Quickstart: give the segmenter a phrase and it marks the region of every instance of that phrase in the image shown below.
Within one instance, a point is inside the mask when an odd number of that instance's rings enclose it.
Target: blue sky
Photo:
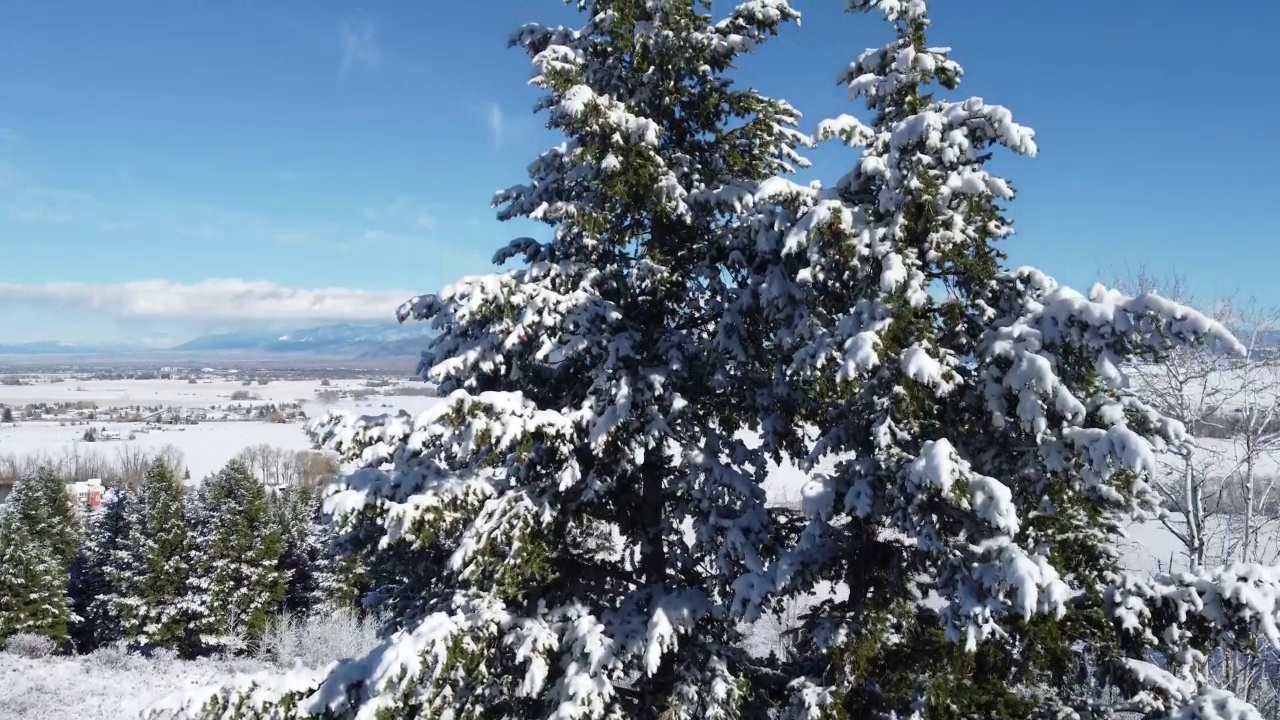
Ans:
[[[573,19],[558,0],[492,0],[464,3],[229,2],[0,0],[0,342],[180,340],[202,332],[254,322],[306,326],[329,317],[389,317],[405,294],[432,291],[460,274],[484,271],[494,248],[530,228],[497,223],[488,204],[494,190],[521,181],[533,155],[557,140],[533,113],[527,57],[504,46],[507,34],[522,22]],[[1020,232],[1008,245],[1013,263],[1033,263],[1077,286],[1137,265],[1185,273],[1205,302],[1230,291],[1280,305],[1280,292],[1271,281],[1280,257],[1273,218],[1280,153],[1273,135],[1280,102],[1270,90],[1271,31],[1280,23],[1280,3],[1243,0],[1226,12],[1195,3],[1055,3],[1020,0],[935,1],[933,42],[952,46],[967,75],[962,91],[1008,106],[1037,132],[1042,154],[1034,160],[1006,159],[997,163],[1022,194],[1011,211]],[[838,70],[862,49],[885,39],[882,23],[840,12],[837,0],[793,0],[806,17],[742,64],[739,81],[786,98],[805,112],[806,130],[828,115],[858,110],[832,82]],[[853,151],[831,146],[814,154],[816,177],[834,179],[854,160]]]

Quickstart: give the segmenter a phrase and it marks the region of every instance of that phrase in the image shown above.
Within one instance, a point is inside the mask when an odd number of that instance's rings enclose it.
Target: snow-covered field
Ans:
[[[289,450],[306,450],[311,446],[301,425],[245,421],[206,423],[138,434],[133,441],[105,441],[86,443],[80,441],[85,427],[63,426],[48,422],[32,422],[0,427],[0,453],[21,455],[34,454],[57,457],[70,450],[102,453],[108,460],[116,454],[134,449],[141,449],[153,454],[167,445],[172,445],[182,452],[184,461],[193,478],[202,478],[217,471],[246,447],[263,443]],[[111,423],[94,425],[127,437],[141,427],[138,423]]]
[[[191,662],[162,658],[144,658],[107,650],[86,656],[73,658],[51,657],[35,659],[0,651],[0,720],[131,720],[139,717],[142,710],[166,695],[212,684],[238,673],[261,671],[267,667],[264,663],[246,660],[203,660]]]
[[[184,661],[164,652],[150,658],[127,654],[117,646],[109,646],[84,656],[64,657],[49,654],[49,647],[20,641],[16,647],[0,650],[0,720],[136,720],[142,711],[165,698],[185,695],[194,689],[220,685],[236,675],[286,671],[291,667],[324,668],[337,659],[362,656],[378,643],[374,623],[359,620],[352,612],[339,612],[313,616],[304,623],[281,622],[268,634],[260,656],[253,659],[207,659]]]
[[[437,398],[407,395],[373,395],[362,399],[344,398],[326,402],[319,397],[322,391],[338,392],[365,388],[362,380],[334,381],[330,387],[321,386],[319,381],[280,381],[261,386],[246,387],[235,381],[213,381],[192,385],[183,380],[128,380],[43,383],[20,386],[0,386],[0,404],[19,407],[31,403],[93,402],[100,408],[162,405],[168,407],[207,407],[230,404],[232,392],[250,390],[258,399],[238,402],[243,405],[299,402],[310,417],[332,409],[372,414],[393,413],[401,409],[416,414],[437,402]],[[245,447],[263,443],[291,451],[311,448],[301,424],[280,424],[252,421],[207,422],[194,425],[165,426],[145,432],[143,423],[92,423],[97,427],[125,438],[135,435],[133,440],[82,442],[84,426],[61,425],[56,421],[32,421],[0,426],[0,455],[39,454],[57,456],[78,448],[107,456],[134,449],[154,452],[170,444],[180,450],[194,479],[217,471]]]
[[[266,385],[245,385],[234,380],[218,379],[189,384],[186,380],[95,380],[54,382],[39,382],[27,385],[0,385],[0,404],[19,406],[35,403],[93,403],[102,408],[162,405],[168,407],[207,407],[232,404],[251,405],[300,403],[310,412],[329,408],[358,409],[368,412],[386,412],[386,406],[414,411],[435,402],[434,398],[415,396],[375,395],[359,400],[340,400],[334,403],[323,402],[318,395],[324,391],[339,392],[369,389],[362,380],[335,380],[325,387],[317,380],[272,381]],[[245,390],[255,396],[249,400],[232,400],[232,394]]]
[[[314,400],[321,387],[318,381],[274,381],[267,384],[246,386],[236,380],[218,379],[189,384],[186,380],[72,380],[54,383],[44,382],[15,386],[0,386],[0,403],[19,405],[34,403],[94,402],[100,407],[118,407],[160,404],[177,407],[199,407],[232,403],[231,395],[238,391],[249,391],[260,399],[249,401],[234,401],[243,404],[285,403]],[[351,389],[364,386],[359,380],[332,381],[331,390]]]

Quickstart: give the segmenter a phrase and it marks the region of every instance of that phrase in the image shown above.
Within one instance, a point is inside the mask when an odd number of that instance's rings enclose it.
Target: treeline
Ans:
[[[116,642],[141,652],[164,648],[187,658],[254,651],[265,637],[275,616],[284,613],[297,617],[349,600],[354,594],[344,588],[327,548],[332,543],[321,515],[318,490],[294,486],[270,493],[245,460],[238,457],[194,489],[186,487],[171,464],[159,458],[150,465],[138,489],[119,487],[108,493],[100,510],[85,518],[74,509],[63,480],[51,467],[41,466],[18,481],[0,524],[0,641],[22,633],[47,637],[65,651],[84,653]]]
[[[0,453],[0,485],[15,485],[24,477],[34,474],[42,468],[51,471],[68,483],[97,478],[102,479],[106,487],[138,489],[155,461],[163,461],[177,472],[184,472],[184,453],[171,443],[152,450],[135,444],[118,444],[108,451],[72,444],[59,453]],[[310,450],[297,451],[260,444],[245,448],[239,455],[267,483],[318,488],[332,481],[338,475],[337,457],[332,453]]]

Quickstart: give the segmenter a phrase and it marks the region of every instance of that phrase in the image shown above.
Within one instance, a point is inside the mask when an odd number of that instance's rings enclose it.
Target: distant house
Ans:
[[[94,478],[83,481],[66,484],[67,491],[80,511],[92,513],[97,510],[101,504],[104,489],[101,479]]]

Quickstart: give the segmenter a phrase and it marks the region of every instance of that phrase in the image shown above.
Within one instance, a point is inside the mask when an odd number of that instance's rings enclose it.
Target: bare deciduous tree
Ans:
[[[1145,402],[1167,417],[1180,421],[1194,438],[1191,442],[1160,458],[1162,477],[1155,485],[1169,511],[1160,520],[1182,545],[1189,564],[1197,568],[1207,563],[1210,545],[1221,545],[1221,538],[1212,538],[1220,529],[1211,520],[1224,511],[1223,477],[1220,470],[1225,462],[1221,445],[1207,440],[1227,434],[1225,412],[1239,402],[1243,389],[1234,374],[1237,361],[1228,355],[1205,347],[1181,347],[1167,354],[1157,362],[1138,364],[1129,369],[1131,388]],[[1114,284],[1132,293],[1154,292],[1181,302],[1193,302],[1184,277],[1176,275],[1161,279],[1141,270],[1117,280]],[[1228,304],[1215,305],[1215,319],[1230,324]]]
[[[1131,367],[1132,390],[1166,416],[1183,422],[1194,441],[1162,457],[1163,475],[1155,484],[1169,512],[1161,519],[1167,529],[1179,540],[1192,567],[1238,561],[1273,564],[1280,560],[1280,549],[1276,544],[1278,478],[1276,458],[1280,455],[1280,355],[1270,346],[1280,322],[1280,312],[1235,298],[1213,304],[1215,318],[1231,329],[1248,349],[1244,357],[1225,354],[1207,346],[1178,349],[1155,362]],[[1219,684],[1262,709],[1266,718],[1280,716],[1280,658],[1264,654],[1218,650],[1207,668]],[[1133,292],[1153,291],[1186,302],[1191,301],[1184,278],[1176,275],[1161,281],[1142,270],[1117,284]]]

